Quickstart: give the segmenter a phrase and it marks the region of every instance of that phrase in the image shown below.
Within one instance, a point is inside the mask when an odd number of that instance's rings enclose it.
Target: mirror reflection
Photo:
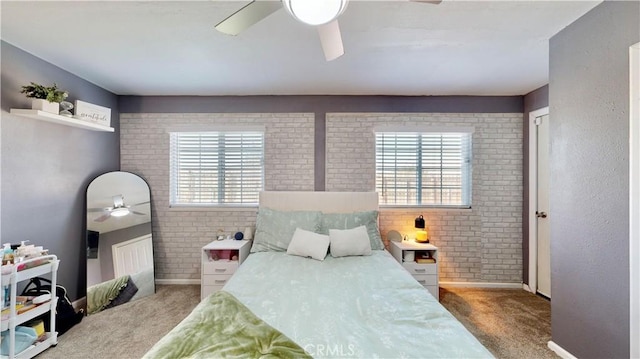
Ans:
[[[132,173],[115,171],[100,175],[89,184],[87,191],[87,235],[86,239],[87,249],[87,313],[92,314],[155,293],[150,196],[149,188],[144,179]]]

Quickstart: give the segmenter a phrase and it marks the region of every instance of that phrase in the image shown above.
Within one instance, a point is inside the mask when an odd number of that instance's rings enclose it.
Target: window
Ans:
[[[259,131],[230,131],[226,132],[170,132],[170,205],[257,205],[259,192],[263,189],[264,164],[264,133]]]
[[[471,132],[376,132],[376,189],[380,196],[380,205],[413,206],[411,205],[471,207]]]

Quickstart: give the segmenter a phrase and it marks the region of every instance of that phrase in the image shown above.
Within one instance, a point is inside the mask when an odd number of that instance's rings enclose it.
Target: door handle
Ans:
[[[536,213],[535,211],[536,217],[541,218],[547,218],[547,216],[546,212],[540,212],[536,211]]]

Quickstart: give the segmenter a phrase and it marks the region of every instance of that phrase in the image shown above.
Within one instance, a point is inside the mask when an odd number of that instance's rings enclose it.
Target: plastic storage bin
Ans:
[[[36,341],[37,337],[36,331],[33,327],[17,326],[15,329],[15,353],[18,354],[26,349]],[[9,329],[1,333],[2,341],[0,348],[0,354],[5,356],[9,355],[9,342],[8,338],[9,334]]]

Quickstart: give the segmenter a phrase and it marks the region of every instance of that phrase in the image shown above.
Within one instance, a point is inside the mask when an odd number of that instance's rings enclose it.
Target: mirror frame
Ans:
[[[85,227],[86,231],[85,241],[87,266],[86,280],[87,290],[87,314],[96,313],[108,308],[154,294],[156,290],[155,277],[151,196],[150,186],[146,180],[137,174],[126,171],[111,171],[96,176],[88,185],[86,191]],[[115,262],[114,258],[119,253],[136,256],[137,260],[128,262],[124,258]],[[115,212],[128,212],[121,216],[114,216]]]

